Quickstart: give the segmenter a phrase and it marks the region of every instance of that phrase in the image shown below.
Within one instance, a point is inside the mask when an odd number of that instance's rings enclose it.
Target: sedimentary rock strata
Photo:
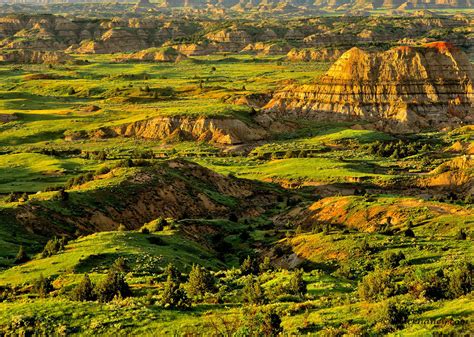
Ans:
[[[38,51],[26,49],[22,49],[20,50],[12,50],[0,51],[0,62],[13,63],[20,63],[43,64],[61,64],[73,61],[75,59],[68,55],[63,52],[49,51]]]
[[[342,55],[331,67],[326,74],[315,83],[301,86],[292,85],[275,94],[273,98],[264,108],[267,113],[301,116],[317,119],[344,120],[353,120],[362,119],[375,123],[377,127],[396,132],[409,132],[427,128],[438,128],[472,122],[474,117],[474,72],[467,56],[451,44],[443,42],[437,42],[418,47],[399,47],[383,52],[367,52],[357,48],[353,48]]]
[[[231,118],[209,118],[201,117],[197,118],[175,116],[177,117],[158,117],[113,127],[105,127],[87,134],[77,133],[66,135],[66,140],[74,140],[86,137],[99,138],[105,138],[121,136],[126,137],[136,137],[148,139],[158,139],[174,141],[177,140],[190,140],[207,141],[216,143],[229,145],[252,141],[262,140],[268,135],[265,130],[257,126],[250,126],[240,120]]]
[[[127,55],[123,55],[116,60],[121,62],[125,61],[135,61],[158,62],[177,62],[186,58],[186,56],[180,53],[175,49],[169,47],[167,48],[153,48],[147,49],[134,53]]]
[[[315,49],[310,48],[308,49],[294,49],[290,50],[287,55],[287,59],[291,61],[317,61],[321,62],[330,61],[335,61],[343,54],[344,50],[338,49],[331,49],[327,48]]]

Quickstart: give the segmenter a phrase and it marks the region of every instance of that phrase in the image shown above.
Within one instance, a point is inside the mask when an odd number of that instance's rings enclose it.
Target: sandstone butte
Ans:
[[[434,42],[417,47],[409,46],[398,47],[382,52],[367,52],[357,48],[353,48],[344,53],[330,68],[327,73],[313,84],[303,85],[290,85],[277,92],[269,103],[263,108],[264,112],[275,117],[292,116],[321,120],[342,121],[363,120],[373,123],[374,127],[392,132],[414,132],[424,129],[441,129],[446,127],[472,123],[474,119],[474,72],[468,58],[461,50],[446,42]]]

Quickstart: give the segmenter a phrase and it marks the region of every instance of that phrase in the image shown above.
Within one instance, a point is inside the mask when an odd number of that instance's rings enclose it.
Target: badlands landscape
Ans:
[[[470,1],[314,1],[175,1],[146,2],[26,1],[0,1],[0,336],[468,336],[474,333],[474,168],[474,4]]]

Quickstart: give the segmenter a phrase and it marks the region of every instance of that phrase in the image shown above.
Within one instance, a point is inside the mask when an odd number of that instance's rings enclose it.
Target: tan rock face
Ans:
[[[396,132],[408,132],[426,128],[438,128],[472,122],[474,118],[474,74],[473,69],[466,55],[456,48],[446,42],[436,42],[419,47],[399,47],[384,52],[370,53],[354,47],[342,55],[316,84],[299,86],[289,86],[277,93],[264,109],[267,113],[282,114],[290,114],[318,119],[345,120],[362,119],[373,122],[380,128]]]
[[[304,62],[313,61],[318,61],[322,62],[327,61],[335,61],[343,54],[344,50],[338,49],[331,49],[327,48],[315,49],[310,48],[308,49],[292,49],[287,55],[287,59],[291,61],[306,61]]]
[[[62,52],[44,51],[40,51],[25,49],[19,50],[8,50],[0,53],[0,62],[12,63],[41,64],[62,64],[73,60],[74,58]]]
[[[174,137],[201,141],[209,141],[222,144],[236,144],[251,141],[261,140],[266,136],[266,132],[262,129],[249,126],[240,120],[234,119],[199,118],[177,117],[160,117],[148,120],[140,121],[130,124],[114,128],[113,131],[117,135],[129,137],[131,136],[152,139],[173,139]]]
[[[221,144],[230,145],[253,141],[261,140],[268,136],[267,131],[260,127],[247,125],[247,124],[237,119],[231,118],[224,119],[199,117],[200,118],[173,116],[175,117],[158,117],[139,121],[114,127],[107,127],[96,130],[88,134],[80,132],[66,135],[66,140],[77,140],[85,137],[100,138],[105,138],[121,136],[124,137],[136,137],[148,139],[173,140],[189,140],[206,141]]]
[[[180,53],[176,50],[170,47],[166,48],[154,48],[146,49],[132,54],[120,56],[116,61],[129,61],[127,60],[136,61],[159,62],[176,62],[182,60],[186,58],[186,56]]]

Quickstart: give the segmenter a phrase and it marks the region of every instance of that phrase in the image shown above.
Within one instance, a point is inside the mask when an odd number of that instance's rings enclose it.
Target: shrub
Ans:
[[[52,282],[51,282],[50,278],[45,278],[42,273],[39,278],[33,283],[33,289],[35,293],[39,295],[39,297],[44,298],[53,290]]]
[[[384,267],[388,269],[393,268],[395,268],[399,266],[401,261],[405,259],[405,255],[400,251],[396,253],[388,251],[384,253],[383,260]]]
[[[152,233],[161,231],[165,228],[164,227],[168,225],[168,223],[166,219],[159,217],[159,218],[150,222],[144,226],[142,226],[146,228]]]
[[[462,262],[457,265],[451,270],[447,274],[447,280],[448,278],[447,287],[447,296],[451,298],[456,298],[464,295],[469,293],[474,290],[474,286],[473,282],[474,278],[474,267],[471,263],[467,262]]]
[[[80,284],[77,285],[74,289],[71,295],[72,300],[79,301],[91,301],[95,300],[94,286],[93,285],[88,275],[89,274],[85,274]]]
[[[415,234],[413,230],[410,228],[409,228],[405,230],[404,233],[404,234],[406,237],[415,238]]]
[[[239,236],[239,237],[242,242],[246,242],[250,237],[250,235],[248,231],[247,230],[243,230]]]
[[[240,268],[242,275],[251,275],[249,274],[257,275],[259,272],[259,267],[257,261],[253,258],[249,256],[247,256],[247,257],[242,263]]]
[[[190,296],[196,296],[202,298],[207,292],[211,292],[215,291],[215,279],[208,270],[200,266],[193,265],[190,273],[189,274],[189,279],[187,285],[187,291]]]
[[[119,272],[124,273],[128,272],[130,268],[129,267],[126,261],[123,257],[118,257],[114,262],[111,268],[116,271]]]
[[[118,231],[122,232],[127,231],[127,227],[126,229],[125,225],[121,224],[120,223],[117,229]]]
[[[110,167],[106,166],[103,166],[99,168],[95,171],[95,175],[103,175],[109,173],[111,171]]]
[[[374,313],[371,318],[372,318],[373,323],[377,323],[377,325],[381,326],[384,331],[382,332],[387,332],[395,330],[400,328],[407,322],[410,312],[410,311],[406,305],[401,303],[397,303],[393,300],[389,300],[382,303]]]
[[[95,294],[98,300],[103,303],[111,301],[115,296],[122,298],[130,296],[131,292],[129,287],[125,279],[124,274],[113,269],[110,269],[105,279],[98,283],[95,288]]]
[[[244,317],[246,317],[244,323],[240,328],[236,335],[259,336],[277,336],[284,330],[281,326],[281,318],[275,311],[271,310],[263,310],[259,308],[251,308],[244,311]]]
[[[266,272],[267,271],[271,271],[272,269],[272,267],[270,259],[267,255],[263,260],[263,261],[259,266],[259,272],[262,273]]]
[[[29,261],[29,258],[24,249],[23,245],[21,245],[15,259],[15,264],[21,264],[26,262]]]
[[[303,271],[302,269],[298,269],[293,272],[289,282],[288,289],[289,293],[295,295],[303,297],[306,294],[307,288],[306,282],[303,279]]]
[[[162,306],[166,308],[186,309],[190,307],[190,302],[188,297],[185,291],[180,287],[180,283],[178,277],[174,278],[171,273],[169,274],[165,283],[161,301]]]
[[[48,257],[49,257],[56,254],[62,250],[64,250],[64,245],[65,243],[64,239],[60,240],[56,237],[50,240],[49,240],[45,246],[41,255],[43,258]]]
[[[391,272],[387,270],[383,270],[377,269],[364,277],[358,286],[358,292],[361,299],[369,301],[376,301],[382,299],[387,298],[395,294],[396,291],[395,286],[391,279]]]
[[[258,280],[252,276],[248,276],[243,289],[243,301],[247,303],[252,304],[260,305],[266,303],[266,297],[264,292]]]
[[[465,240],[467,239],[467,235],[465,231],[463,229],[459,229],[459,230],[456,235],[456,239],[459,240]]]
[[[447,280],[444,274],[443,270],[439,270],[426,272],[419,269],[415,271],[412,271],[405,276],[404,283],[407,288],[408,293],[417,298],[425,298],[429,299],[436,300],[442,299],[446,297]]]

